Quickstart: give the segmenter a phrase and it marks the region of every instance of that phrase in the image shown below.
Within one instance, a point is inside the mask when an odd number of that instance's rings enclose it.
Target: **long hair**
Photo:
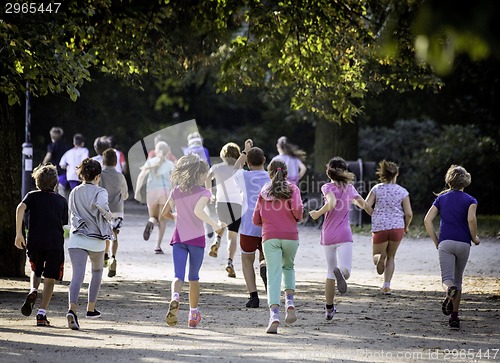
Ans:
[[[301,161],[305,161],[306,156],[306,152],[300,149],[295,145],[288,142],[287,137],[283,136],[278,139],[277,144],[278,147],[281,148],[284,153],[284,154],[299,158]]]
[[[326,165],[326,173],[329,178],[333,181],[337,182],[343,187],[350,183],[355,179],[355,175],[351,172],[348,171],[348,164],[343,158],[339,157],[333,157]]]
[[[466,187],[471,184],[471,177],[470,173],[468,173],[464,167],[457,165],[451,165],[447,171],[445,177],[445,182],[448,187],[435,195],[441,195],[446,193],[452,190],[460,190]]]
[[[287,166],[283,161],[279,160],[274,160],[268,165],[268,169],[269,175],[271,179],[271,185],[267,192],[268,195],[273,197],[277,199],[291,199],[292,193],[289,183],[287,181]]]
[[[399,168],[396,163],[389,161],[383,160],[378,163],[379,167],[376,173],[379,177],[379,181],[383,183],[388,183],[392,181],[395,176],[399,174]]]
[[[201,175],[208,172],[209,168],[207,163],[203,160],[196,154],[187,154],[189,155],[182,156],[177,162],[173,171],[171,175],[171,179],[173,186],[179,186],[181,191],[186,192],[190,190],[197,185]]]

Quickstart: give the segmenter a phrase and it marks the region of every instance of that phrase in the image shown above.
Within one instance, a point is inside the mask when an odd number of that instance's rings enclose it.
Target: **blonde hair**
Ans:
[[[399,168],[397,164],[391,161],[390,161],[383,160],[379,162],[379,167],[376,173],[379,177],[379,181],[383,183],[388,183],[392,181],[394,177],[398,175],[399,173]]]
[[[457,165],[451,165],[447,171],[445,177],[445,182],[448,187],[436,195],[440,195],[448,192],[452,190],[459,190],[463,189],[471,184],[471,177],[470,173],[468,173],[464,167]]]
[[[238,145],[232,142],[229,142],[223,146],[220,152],[220,157],[226,162],[231,165],[235,165],[234,164],[239,157],[240,155],[240,149]]]
[[[198,185],[199,180],[201,175],[208,172],[209,168],[207,163],[203,160],[196,154],[187,154],[189,155],[182,156],[177,162],[173,171],[172,170],[171,178],[172,184],[179,187],[181,191],[186,192],[190,190],[195,186]]]

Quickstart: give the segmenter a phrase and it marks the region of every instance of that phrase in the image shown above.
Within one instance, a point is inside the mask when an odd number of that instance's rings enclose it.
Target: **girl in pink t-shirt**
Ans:
[[[281,282],[283,281],[286,296],[285,305],[285,322],[291,324],[297,320],[294,303],[295,281],[294,259],[299,245],[297,222],[302,218],[303,206],[299,188],[287,180],[287,166],[282,160],[274,160],[269,164],[268,169],[271,181],[262,187],[252,217],[252,222],[258,226],[262,226],[262,245],[267,265],[268,295],[268,302],[270,309],[270,318],[266,333],[276,334],[280,323],[279,312],[281,289]]]
[[[203,187],[208,173],[208,164],[196,154],[189,154],[179,159],[171,176],[174,187],[162,211],[162,218],[175,219],[175,227],[171,242],[173,249],[172,255],[175,275],[171,285],[171,299],[166,317],[166,323],[170,326],[175,326],[178,320],[177,315],[179,307],[179,296],[185,276],[187,261],[189,257],[189,270],[188,274],[189,286],[189,298],[190,310],[188,324],[189,328],[195,328],[201,320],[201,314],[198,309],[199,295],[199,273],[203,260],[205,244],[205,234],[203,222],[208,223],[220,235],[223,231],[223,226],[208,216],[204,209],[211,197],[211,192]],[[176,215],[171,212],[175,207]]]
[[[325,316],[327,320],[331,320],[336,312],[334,305],[335,282],[340,293],[345,293],[347,289],[346,279],[350,278],[352,262],[352,233],[349,222],[350,205],[354,204],[370,212],[364,200],[358,193],[351,183],[354,179],[354,174],[348,171],[348,166],[345,160],[340,157],[334,157],[328,162],[326,172],[331,182],[324,184],[321,189],[326,203],[318,210],[309,211],[310,216],[315,220],[325,213],[325,218],[323,223],[320,242],[323,246],[327,263],[327,270],[325,286],[326,310]]]
[[[389,162],[384,160],[379,163],[379,168],[377,172],[380,182],[371,189],[367,197],[366,201],[369,206],[373,206],[372,223],[373,260],[378,274],[384,274],[384,283],[381,290],[386,296],[391,294],[390,284],[394,271],[395,265],[394,261],[397,250],[404,235],[407,231],[412,219],[412,211],[408,191],[396,183],[397,177],[399,174],[399,167],[393,162]]]

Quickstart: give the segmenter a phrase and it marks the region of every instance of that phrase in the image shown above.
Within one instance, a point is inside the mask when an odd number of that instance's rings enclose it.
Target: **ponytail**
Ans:
[[[268,169],[269,174],[271,179],[271,186],[267,192],[269,196],[271,196],[277,199],[291,199],[292,193],[289,183],[287,181],[287,166],[283,161],[279,160],[274,160],[269,164]]]

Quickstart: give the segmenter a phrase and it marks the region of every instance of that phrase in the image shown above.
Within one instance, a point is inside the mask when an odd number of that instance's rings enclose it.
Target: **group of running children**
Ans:
[[[247,139],[242,150],[234,143],[225,144],[221,152],[222,163],[210,167],[198,154],[188,154],[177,160],[170,176],[172,187],[158,219],[176,221],[171,241],[174,276],[171,285],[171,297],[165,319],[169,326],[178,325],[179,297],[187,269],[189,288],[189,308],[188,327],[197,328],[202,318],[198,305],[200,296],[199,275],[205,252],[207,225],[215,231],[216,236],[209,252],[210,256],[217,257],[221,239],[227,228],[229,241],[239,231],[240,238],[242,269],[249,295],[246,307],[257,308],[259,304],[254,266],[256,250],[260,250],[259,261],[261,274],[266,288],[270,315],[266,333],[277,334],[280,322],[281,291],[285,292],[284,301],[285,323],[292,324],[298,319],[294,302],[295,282],[294,260],[299,244],[298,224],[304,215],[298,181],[306,172],[303,162],[304,153],[282,137],[277,142],[278,155],[270,161],[266,171],[264,167],[266,160],[264,152]],[[37,190],[28,193],[17,207],[15,245],[21,249],[26,247],[31,267],[31,289],[21,309],[23,315],[30,316],[36,301],[42,273],[44,277],[43,294],[37,314],[37,326],[49,325],[46,314],[56,280],[62,280],[64,261],[64,225],[68,224],[68,207],[70,218],[70,237],[67,245],[74,275],[69,286],[68,328],[80,330],[77,314],[77,300],[84,278],[87,259],[92,263],[92,275],[88,291],[86,318],[97,318],[102,315],[95,307],[102,277],[106,244],[115,240],[112,255],[116,254],[120,219],[115,216],[123,216],[123,196],[116,186],[114,170],[117,160],[112,148],[103,152],[103,169],[98,161],[87,158],[76,169],[82,183],[71,191],[68,200],[56,193],[58,175],[55,165],[40,165],[33,172]],[[412,220],[412,212],[408,191],[397,183],[398,167],[394,162],[381,161],[377,172],[380,182],[371,189],[366,199],[362,198],[353,186],[354,174],[349,171],[347,162],[340,157],[333,157],[326,166],[326,174],[330,181],[321,187],[325,202],[320,209],[309,211],[314,220],[324,216],[320,241],[324,249],[327,266],[325,286],[325,320],[332,320],[336,312],[334,304],[335,288],[342,294],[347,291],[347,282],[351,274],[353,239],[348,217],[351,203],[363,209],[372,217],[373,261],[379,274],[384,274],[383,294],[391,294],[390,284],[394,271],[394,262],[397,249]],[[449,326],[455,329],[460,327],[458,312],[461,297],[463,272],[468,259],[471,242],[478,245],[476,214],[477,200],[463,191],[471,182],[471,176],[462,166],[451,165],[445,176],[446,189],[439,193],[424,219],[424,224],[438,251],[445,298],[442,304],[442,312],[449,317]],[[225,196],[237,187],[242,197],[240,208],[229,199],[217,201],[218,221],[212,218],[205,207],[212,201],[211,181],[214,177],[217,181],[217,187]],[[27,243],[23,234],[23,216],[29,210]],[[434,231],[433,219],[440,215],[439,237]],[[235,273],[231,258],[226,269],[231,277]]]

